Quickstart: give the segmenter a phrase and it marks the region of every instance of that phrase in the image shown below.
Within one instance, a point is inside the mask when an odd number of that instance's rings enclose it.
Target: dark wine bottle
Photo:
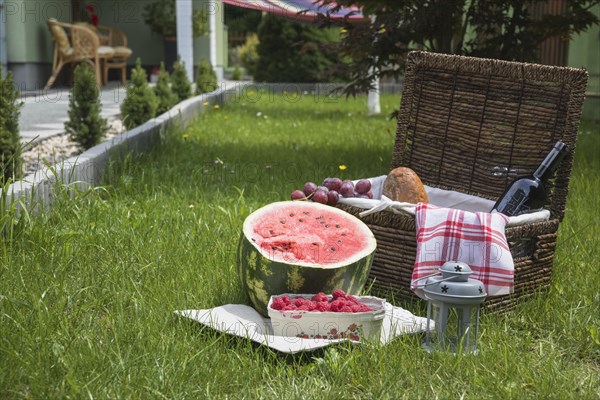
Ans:
[[[565,156],[568,150],[567,146],[561,141],[557,141],[554,146],[533,174],[519,177],[510,184],[502,195],[497,201],[492,209],[509,216],[514,216],[537,211],[543,208],[547,198],[546,189],[547,182],[563,157]]]

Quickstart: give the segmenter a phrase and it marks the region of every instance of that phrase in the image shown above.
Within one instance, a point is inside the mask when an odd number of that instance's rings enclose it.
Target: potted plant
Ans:
[[[166,68],[171,73],[173,69],[173,65],[177,58],[176,27],[176,17],[175,0],[156,0],[145,7],[143,15],[145,21],[152,31],[162,36],[164,41],[164,55]],[[199,9],[194,9],[192,17],[193,35],[197,37],[204,35],[207,31],[207,19],[206,12]]]

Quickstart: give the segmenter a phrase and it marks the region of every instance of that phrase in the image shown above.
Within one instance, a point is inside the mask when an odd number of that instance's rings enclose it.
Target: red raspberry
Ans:
[[[283,309],[286,305],[280,298],[275,298],[271,304],[271,308],[275,310],[279,310]]]
[[[327,312],[331,311],[329,303],[325,302],[320,302],[316,304],[316,310],[317,310],[321,312]]]
[[[360,312],[371,312],[374,310],[369,307],[369,306],[362,304],[360,306]]]
[[[352,303],[357,304],[359,303],[357,298],[356,297],[351,295],[347,295],[346,298],[348,300]]]
[[[339,308],[341,309],[343,307],[351,307],[352,305],[353,304],[347,301],[348,300],[343,299],[339,298],[341,299],[336,300],[340,302],[340,304]]]
[[[302,306],[305,302],[306,301],[305,299],[301,297],[298,297],[293,300],[293,304],[298,307]]]
[[[335,300],[330,303],[330,310],[334,312],[338,312],[344,305],[344,304],[343,300]]]
[[[317,302],[308,300],[303,304],[307,306],[309,311],[311,311],[315,310],[317,306]]]
[[[302,306],[297,307],[297,311],[298,310],[310,311],[310,306],[307,304],[305,303],[301,305]]]
[[[335,300],[339,298],[344,298],[346,297],[346,293],[342,290],[340,289],[336,289],[332,294],[333,299]]]
[[[295,310],[298,308],[295,305],[291,304],[287,305],[281,310],[286,311],[290,311]]]
[[[339,312],[350,313],[352,312],[352,310],[350,306],[346,305],[344,305],[344,306],[340,308]]]
[[[326,302],[329,300],[327,294],[326,296],[323,292],[319,292],[319,293],[313,296],[311,300],[315,302]]]
[[[357,304],[355,304],[351,306],[351,309],[353,313],[360,312],[361,308],[361,306]]]
[[[284,296],[279,297],[280,300],[284,302],[282,303],[288,304],[290,303],[290,299],[289,297],[284,295]]]

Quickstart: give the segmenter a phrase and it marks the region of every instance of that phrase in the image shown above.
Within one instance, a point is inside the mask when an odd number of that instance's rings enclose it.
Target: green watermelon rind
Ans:
[[[368,245],[358,257],[352,257],[349,262],[339,262],[333,266],[329,265],[325,266],[315,264],[295,263],[270,259],[261,252],[256,244],[250,241],[244,232],[251,228],[252,213],[246,220],[238,245],[238,270],[241,282],[254,308],[264,316],[268,316],[267,305],[271,296],[286,293],[308,294],[322,292],[331,293],[336,289],[342,289],[348,294],[359,295],[367,280],[376,248],[376,242],[373,234],[367,226],[357,218],[336,208],[320,205],[317,207],[323,207],[324,212],[342,213],[344,218],[356,224],[370,240]],[[268,206],[284,206],[295,202],[277,202]]]

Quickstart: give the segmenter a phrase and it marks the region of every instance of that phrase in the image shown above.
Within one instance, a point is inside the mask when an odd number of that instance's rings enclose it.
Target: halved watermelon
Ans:
[[[322,292],[331,292],[336,289],[343,289],[347,294],[359,295],[366,282],[376,247],[376,242],[372,232],[364,223],[355,217],[336,208],[311,202],[299,201],[275,202],[257,210],[246,218],[238,248],[238,265],[241,281],[254,307],[263,315],[267,316],[267,304],[271,295],[286,293],[308,294]]]

